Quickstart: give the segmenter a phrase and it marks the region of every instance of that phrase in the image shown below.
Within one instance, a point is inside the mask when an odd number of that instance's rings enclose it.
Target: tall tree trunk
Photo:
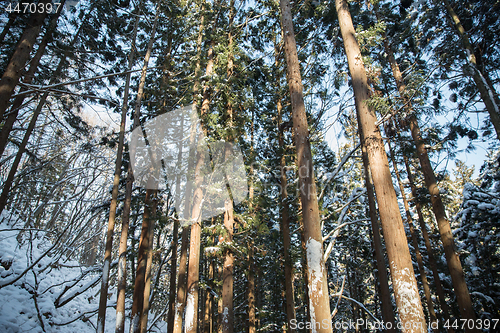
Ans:
[[[100,297],[97,324],[97,333],[103,333],[105,328],[105,319],[107,306],[107,302],[109,278],[109,272],[111,260],[113,236],[116,216],[117,202],[122,162],[125,130],[128,108],[128,102],[131,73],[127,73],[122,108],[119,137],[115,165],[114,177],[108,222],[108,227],[106,237],[105,251],[103,269],[103,276],[101,283]],[[126,265],[126,256],[124,252],[122,260],[120,251],[121,266],[119,266],[118,281],[118,289],[122,283],[123,293],[123,297],[117,304],[116,330],[123,332],[124,314],[124,298],[125,286],[123,285],[126,279],[125,273]],[[128,59],[128,70],[132,69],[135,52],[135,40],[137,31],[138,17],[137,17],[132,38],[132,47]],[[122,237],[125,237],[124,244],[126,252],[126,243],[128,232],[128,216],[127,220],[122,223]],[[122,240],[121,238],[120,245],[122,247]],[[120,288],[117,293],[120,294]]]
[[[8,106],[9,101],[15,88],[18,84],[19,80],[28,61],[32,50],[45,19],[47,15],[47,11],[37,12],[33,13],[28,21],[18,44],[0,81],[0,120],[3,120],[4,114]],[[52,2],[52,0],[40,0],[37,4],[43,4],[43,6]]]
[[[455,250],[456,249],[450,224],[447,218],[435,177],[420,131],[416,117],[412,115],[409,120],[409,124],[412,136],[417,148],[417,153],[421,166],[426,186],[428,188],[431,198],[431,202],[443,245],[445,254],[453,285],[462,318],[475,321],[476,317],[474,311],[460,260]],[[465,332],[479,332],[479,330],[466,327]]]
[[[122,223],[119,250],[119,252],[117,282],[117,295],[116,318],[115,333],[124,333],[125,317],[126,278],[127,252],[127,244],[129,227],[131,203],[133,180],[133,173],[130,165],[129,165],[127,174],[125,194],[124,205],[122,217]]]
[[[432,300],[429,285],[426,274],[422,256],[420,252],[418,238],[417,234],[414,227],[409,205],[406,195],[404,186],[401,180],[400,173],[399,175],[398,167],[392,147],[392,146],[389,140],[388,145],[395,175],[399,186],[404,206],[408,224],[417,262],[421,280],[422,286],[423,288],[429,314],[429,319],[431,323],[436,323],[437,319]],[[433,330],[437,333],[439,332],[437,326],[433,326]]]
[[[431,202],[443,243],[447,263],[449,268],[461,315],[463,319],[468,319],[475,320],[476,317],[472,305],[459,257],[455,251],[455,246],[449,221],[447,220],[444,207],[435,178],[434,172],[430,163],[426,148],[420,133],[420,130],[416,116],[412,114],[408,121],[412,137],[415,143],[426,185],[431,196]],[[384,45],[399,92],[404,98],[405,85],[399,67],[389,46],[386,39]],[[465,328],[467,332],[477,332],[476,329]],[[408,109],[411,110],[411,104],[409,103]]]
[[[500,141],[500,102],[493,86],[491,86],[478,66],[473,47],[470,42],[468,35],[462,25],[458,16],[453,9],[449,1],[450,0],[443,0],[444,4],[448,13],[450,16],[457,30],[457,33],[462,40],[463,45],[465,48],[466,56],[467,60],[473,71],[472,77],[479,91],[482,100],[485,105],[490,117],[492,123],[496,132],[497,137]]]
[[[137,333],[141,331],[143,313],[145,284],[147,279],[146,273],[148,262],[148,250],[152,245],[148,244],[154,240],[149,239],[149,230],[153,228],[152,224],[153,220],[148,217],[148,209],[153,207],[150,202],[152,196],[154,196],[156,190],[146,189],[145,204],[139,248],[137,268],[137,272],[135,280],[131,318],[130,333]],[[137,120],[140,126],[140,111],[146,78],[147,70],[155,38],[159,15],[159,1],[156,7],[156,14],[150,39],[148,43],[141,74],[135,106],[134,116]]]
[[[152,198],[156,194],[156,190],[148,189],[146,191],[142,226],[137,259],[137,270],[133,295],[133,300],[131,316],[130,333],[137,333],[141,332],[141,321],[144,308],[144,293],[146,285],[147,275],[147,270],[149,250],[151,246],[150,242],[154,241],[150,237],[150,231],[152,228],[152,215],[151,211],[154,206]]]
[[[365,181],[367,192],[369,209],[369,213],[372,229],[372,236],[379,282],[382,313],[382,317],[385,323],[390,323],[391,327],[387,329],[387,332],[392,333],[397,332],[393,308],[389,288],[389,281],[386,268],[380,232],[376,207],[372,178],[369,166],[367,149],[365,145],[361,145],[362,155],[365,177]],[[359,130],[361,133],[361,128]]]
[[[287,67],[287,76],[291,100],[293,123],[298,164],[300,194],[304,227],[304,235],[306,243],[307,265],[308,269],[309,301],[310,321],[316,323],[328,323],[328,325],[320,325],[318,332],[323,333],[332,331],[329,297],[327,282],[327,277],[323,255],[321,226],[316,187],[314,176],[313,163],[309,139],[309,132],[303,94],[303,89],[292,18],[289,0],[280,0],[281,20]]]
[[[231,250],[233,238],[234,217],[233,210],[233,201],[232,194],[225,202],[224,225],[227,234],[224,241],[229,244],[228,248],[224,252],[224,258],[222,282],[222,298],[223,306],[222,333],[233,333],[234,329],[233,287],[234,279],[233,273],[234,269],[234,255]],[[234,0],[230,0],[229,6],[228,39],[228,54],[227,75],[229,83],[233,74],[233,39],[232,28],[234,17]],[[226,127],[230,130],[226,138],[227,142],[233,142],[233,136],[231,132],[233,126],[233,109],[231,97],[231,91],[227,95],[228,98],[226,111],[227,121]],[[231,149],[229,145],[225,146],[225,160],[229,159],[231,155]],[[226,184],[229,190],[229,183]]]
[[[126,266],[127,244],[129,227],[131,203],[133,182],[134,181],[132,168],[129,162],[127,173],[124,204],[122,219],[122,224],[119,248],[118,270],[117,279],[117,295],[116,318],[115,333],[124,333],[125,317],[125,303],[126,281]],[[131,50],[130,50],[128,61],[128,69],[131,70],[133,66],[135,55],[137,30],[140,16],[137,15],[132,36]],[[131,73],[128,73],[126,78],[122,108],[122,121],[128,110],[128,102]],[[140,126],[138,114],[134,118],[133,128]],[[142,3],[142,0],[138,5],[135,11],[137,14]]]
[[[420,229],[422,230],[422,233],[427,252],[428,259],[433,273],[434,282],[436,286],[436,290],[440,303],[441,308],[445,322],[450,320],[449,314],[449,310],[448,306],[446,302],[445,295],[439,274],[437,263],[435,258],[433,254],[433,250],[431,245],[429,236],[427,231],[427,227],[421,210],[421,205],[418,200],[417,195],[417,191],[411,171],[408,159],[406,156],[403,156],[404,161],[408,177],[408,179],[412,192],[412,196],[415,201],[415,205],[418,217]],[[453,329],[450,325],[447,329],[449,333],[454,333]]]
[[[248,264],[247,300],[248,304],[248,333],[256,333],[256,319],[255,298],[255,294],[254,251],[254,242],[252,238],[248,244],[248,258],[247,256]],[[254,171],[253,164],[255,160],[254,143],[254,133],[255,127],[254,123],[255,119],[255,113],[252,109],[251,114],[251,131],[250,135],[251,137],[249,177],[249,202],[248,206],[249,214],[253,217],[255,217],[255,211],[253,206],[254,194]]]
[[[143,301],[142,311],[140,314],[140,333],[146,333],[147,331],[148,317],[150,306],[151,282],[152,274],[151,275],[153,254],[154,233],[154,229],[156,217],[157,205],[157,190],[153,190],[151,196],[152,198],[148,204],[147,200],[146,202],[143,220],[144,219],[148,220],[148,247],[146,248],[147,254],[146,259],[145,280],[144,284]],[[161,266],[159,268],[161,271]],[[146,213],[148,214],[146,217]]]
[[[212,289],[214,285],[211,283],[214,279],[215,265],[215,261],[213,258],[209,258],[208,271],[207,277],[210,284],[206,292],[204,320],[204,327],[203,331],[206,333],[212,333],[213,327],[213,315],[212,317],[213,309],[213,303],[214,299],[212,295]],[[212,236],[212,243],[215,241],[214,236]],[[212,223],[214,223],[214,218]]]
[[[181,333],[182,329],[183,315],[186,304],[187,292],[187,274],[188,246],[190,243],[189,238],[189,227],[184,225],[182,233],[181,253],[180,254],[178,280],[178,288],[175,309],[174,321],[172,329],[169,333]],[[204,26],[204,2],[201,3],[201,19],[198,32],[197,43],[197,59],[195,67],[195,79],[193,87],[193,97],[192,112],[194,115],[197,111],[197,96],[199,91],[200,85],[199,79],[201,71],[201,51]],[[190,147],[188,165],[188,170],[192,170],[196,151],[195,143],[196,139],[196,129],[193,123],[190,130]],[[186,186],[184,216],[187,217],[192,207],[192,202],[188,199],[191,197],[192,185],[188,174],[188,181]],[[168,329],[170,331],[170,324]]]
[[[383,232],[387,250],[396,302],[401,322],[403,327],[411,327],[403,332],[426,332],[427,328],[419,295],[405,233],[393,184],[383,141],[379,130],[376,124],[376,114],[365,104],[369,96],[367,79],[360,49],[355,37],[355,32],[346,0],[336,0],[336,7],[353,86],[359,126],[361,130],[359,134],[362,145],[366,146],[370,168],[375,189]]]
[[[185,312],[185,333],[196,333],[198,325],[198,304],[199,282],[199,271],[201,236],[201,205],[204,195],[202,187],[203,177],[200,173],[204,166],[204,159],[203,152],[197,152],[195,172],[195,189],[193,199],[191,217],[192,221],[189,254],[187,288],[187,296]],[[202,119],[204,115],[208,113],[210,104],[210,87],[204,86],[203,100],[200,114]],[[205,74],[208,78],[212,75],[214,63],[213,52],[215,42],[211,41],[208,53],[208,60]],[[206,133],[202,130],[199,135],[199,142],[201,142]],[[214,22],[214,32],[215,30],[217,18]]]
[[[224,261],[222,279],[222,303],[223,308],[222,319],[222,333],[232,333],[234,329],[234,320],[233,297],[233,284],[234,256],[230,249],[226,249],[224,256]],[[231,199],[227,199],[225,203],[224,224],[227,234],[224,240],[230,247],[232,244],[234,219],[233,212],[233,203]]]
[[[177,284],[176,285],[177,261],[178,231],[179,227],[179,222],[174,220],[174,224],[172,240],[172,252],[170,276],[169,296],[169,300],[167,320],[167,333],[173,332],[174,321],[175,317],[175,307]],[[175,206],[177,210],[180,207],[181,199],[181,175],[177,175],[175,190]],[[177,166],[177,170],[180,170],[182,166],[183,143],[181,141],[178,146]],[[184,116],[181,120],[181,125],[180,132],[183,133],[184,129]],[[189,199],[185,198],[186,206]],[[181,214],[177,214],[178,219]],[[187,249],[187,241],[186,243],[186,251]]]
[[[286,303],[287,325],[287,329],[289,333],[295,333],[294,325],[292,324],[296,318],[295,310],[293,278],[294,273],[292,264],[292,260],[290,256],[291,241],[290,230],[290,223],[288,199],[287,186],[287,179],[285,171],[286,167],[285,152],[285,145],[281,127],[282,125],[282,108],[280,96],[278,96],[277,106],[278,116],[278,136],[279,146],[281,150],[280,163],[281,174],[280,177],[280,191],[281,199],[280,203],[281,221],[281,226],[283,238],[284,263],[285,271],[285,283]]]
[[[33,80],[34,76],[38,69],[41,58],[45,52],[46,46],[51,39],[56,28],[58,20],[63,8],[65,0],[62,0],[58,10],[52,17],[42,40],[38,46],[35,56],[31,59],[29,68],[23,79],[23,83],[30,84]],[[16,97],[4,122],[1,128],[0,137],[0,156],[3,155],[6,146],[8,142],[9,135],[17,118],[17,116],[26,96],[27,95],[21,95]],[[79,35],[84,23],[82,23],[78,31],[75,35]],[[22,86],[20,92],[26,91],[28,89]],[[81,22],[85,22],[85,17]]]

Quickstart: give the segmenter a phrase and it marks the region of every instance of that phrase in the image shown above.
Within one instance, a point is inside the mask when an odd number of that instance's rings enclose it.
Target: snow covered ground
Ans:
[[[99,266],[86,267],[73,260],[69,260],[61,251],[61,246],[54,246],[45,236],[47,232],[36,230],[20,230],[24,227],[24,221],[17,221],[13,223],[13,219],[8,219],[9,213],[4,213],[0,218],[0,332],[8,333],[13,332],[94,332],[97,319],[101,270]],[[110,294],[106,319],[106,332],[114,332],[116,315],[114,305],[116,301],[116,289],[112,285],[109,290]],[[128,332],[128,319],[124,330]],[[18,236],[21,231],[23,236]],[[18,242],[22,238],[22,243]]]

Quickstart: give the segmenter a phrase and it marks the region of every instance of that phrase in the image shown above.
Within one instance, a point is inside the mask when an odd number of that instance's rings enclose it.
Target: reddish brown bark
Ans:
[[[393,184],[383,141],[379,129],[376,125],[377,120],[374,111],[369,108],[366,102],[369,97],[367,78],[361,54],[346,0],[336,0],[336,7],[353,86],[361,143],[366,146],[369,164],[375,189],[382,227],[388,255],[391,274],[397,307],[402,326],[407,328],[403,332],[426,332],[427,328],[419,295],[405,233]]]
[[[293,124],[299,176],[300,199],[302,207],[302,213],[306,246],[307,270],[309,289],[309,321],[314,325],[321,324],[317,332],[323,333],[332,331],[329,297],[325,264],[323,256],[321,227],[319,210],[312,157],[309,139],[309,132],[303,94],[303,89],[294,31],[290,4],[289,0],[280,0],[281,22],[287,68],[287,77],[291,101]]]
[[[393,152],[392,147],[390,142],[388,142],[394,172],[396,176],[400,190],[404,206],[408,224],[417,262],[421,280],[422,286],[423,288],[429,314],[429,319],[431,323],[437,323],[437,318],[435,313],[430,291],[429,285],[426,274],[422,256],[419,248],[418,237],[413,224],[413,220],[411,216],[409,204],[406,196],[405,189],[403,184],[398,170],[398,166]],[[437,333],[439,332],[438,327],[433,325],[433,330]]]
[[[389,281],[385,263],[377,213],[373,186],[371,178],[371,174],[368,162],[368,157],[366,147],[362,144],[362,156],[364,168],[367,193],[369,208],[369,213],[372,229],[373,244],[377,268],[377,274],[379,281],[382,313],[382,317],[385,323],[391,323],[391,328],[386,331],[392,333],[397,332],[393,308],[389,288]]]
[[[63,8],[65,0],[63,0],[56,14],[52,18],[42,40],[38,46],[35,56],[30,61],[30,66],[22,82],[29,85],[33,80],[38,68],[41,57],[44,55],[47,44],[52,38],[52,36],[56,28],[58,20]],[[26,95],[16,96],[13,102],[8,114],[1,128],[0,137],[0,156],[2,155],[8,142],[9,135],[12,130],[14,122],[16,121],[20,109],[25,99]],[[74,36],[78,36],[83,25],[82,22],[78,31]],[[28,88],[22,87],[19,92],[26,91]],[[0,41],[4,38],[0,37]],[[85,22],[85,17],[82,21]]]
[[[33,13],[27,23],[16,49],[11,57],[4,73],[0,81],[0,120],[4,119],[4,114],[8,106],[9,101],[15,88],[18,84],[19,80],[28,61],[32,50],[45,19],[47,15],[47,11],[37,12]],[[52,2],[52,0],[40,0],[37,4],[43,4],[44,6]]]

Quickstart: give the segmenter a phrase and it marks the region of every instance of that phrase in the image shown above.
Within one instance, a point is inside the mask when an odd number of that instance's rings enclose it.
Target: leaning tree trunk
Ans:
[[[455,251],[455,246],[450,224],[446,217],[445,210],[441,198],[433,170],[422,138],[420,133],[420,129],[415,114],[411,114],[408,120],[410,131],[417,150],[417,154],[420,162],[426,186],[428,188],[431,198],[431,202],[441,236],[447,262],[462,318],[472,320],[476,318],[466,283],[465,278],[459,257]],[[386,39],[384,45],[398,89],[402,97],[404,98],[405,85],[398,65],[391,50]],[[465,327],[466,332],[479,332],[475,328],[471,329]],[[411,111],[411,104],[409,100],[407,108]]]
[[[431,198],[431,202],[443,245],[447,263],[450,273],[460,312],[462,319],[466,319],[475,321],[476,318],[472,303],[466,283],[464,274],[460,260],[455,250],[454,240],[450,224],[446,216],[445,210],[430,161],[420,131],[416,117],[412,115],[409,120],[409,124],[412,136],[417,148],[417,153],[421,166],[426,186],[428,188]],[[479,332],[479,330],[465,327],[465,332]]]
[[[32,132],[34,129],[38,118],[49,95],[49,92],[45,92],[40,99],[36,108],[31,116],[31,119],[15,158],[3,187],[0,197],[0,214],[7,204],[8,195],[18,167],[20,163],[30,137]],[[68,49],[59,59],[59,62],[53,74],[50,84],[55,83],[56,78],[58,78],[62,72],[63,69],[66,64],[66,60],[70,53]],[[75,34],[70,44],[73,45],[78,39],[84,23],[82,23],[79,30]]]
[[[45,52],[46,47],[52,37],[57,25],[58,20],[63,8],[65,0],[63,0],[58,11],[53,16],[46,31],[42,40],[38,46],[35,56],[30,61],[30,65],[28,71],[24,76],[23,83],[27,84],[31,84],[38,69],[40,61]],[[5,120],[1,128],[0,137],[0,156],[3,155],[6,146],[8,142],[9,135],[12,130],[14,122],[16,121],[20,109],[27,95],[20,95],[15,98],[8,115]],[[26,91],[28,88],[22,87],[19,92]],[[83,23],[82,23],[76,35],[79,35]]]
[[[309,138],[309,132],[303,94],[303,89],[292,18],[289,0],[280,0],[281,20],[287,67],[287,76],[290,93],[297,160],[299,175],[299,184],[306,246],[307,266],[307,273],[309,288],[309,308],[310,314],[309,321],[317,323],[328,323],[328,325],[320,325],[318,332],[323,333],[332,331],[328,286],[322,244],[322,236],[319,211],[312,156]]]
[[[383,232],[387,250],[395,297],[400,319],[403,327],[411,327],[403,332],[426,332],[426,323],[414,273],[403,224],[393,184],[383,141],[376,122],[376,116],[366,103],[369,97],[367,78],[359,46],[355,37],[355,32],[346,0],[336,0],[336,7],[353,86],[359,126],[361,143],[366,146],[370,168],[374,184]]]
[[[449,311],[448,304],[447,306],[445,295],[440,278],[436,260],[433,254],[433,250],[430,241],[426,226],[421,209],[421,205],[418,200],[417,193],[417,189],[414,182],[409,163],[407,156],[403,156],[404,161],[408,177],[408,181],[410,185],[412,194],[413,200],[415,200],[415,206],[417,213],[420,228],[423,236],[428,258],[432,271],[437,294],[440,302],[441,309],[443,316],[445,322],[450,320]],[[450,324],[447,329],[448,333],[454,333],[453,329]]]
[[[32,14],[22,35],[18,44],[0,81],[0,121],[3,120],[4,114],[8,106],[8,103],[12,95],[15,88],[18,84],[19,80],[28,61],[32,50],[45,19],[47,15],[47,11],[38,12]],[[52,2],[52,0],[40,0],[38,4],[43,4],[43,6]]]
[[[466,57],[469,64],[472,68],[472,77],[479,91],[482,100],[485,105],[490,117],[492,123],[496,132],[497,137],[500,141],[500,102],[496,94],[494,87],[489,84],[482,72],[478,66],[473,47],[470,42],[467,34],[461,23],[459,18],[451,6],[449,0],[444,0],[445,7],[451,17],[464,46],[465,47]]]

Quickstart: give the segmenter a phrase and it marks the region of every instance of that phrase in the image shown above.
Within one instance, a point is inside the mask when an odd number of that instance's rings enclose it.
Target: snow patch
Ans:
[[[193,329],[194,323],[194,319],[195,311],[194,307],[195,299],[193,293],[188,292],[188,296],[186,304],[185,313],[185,331],[190,331]]]

